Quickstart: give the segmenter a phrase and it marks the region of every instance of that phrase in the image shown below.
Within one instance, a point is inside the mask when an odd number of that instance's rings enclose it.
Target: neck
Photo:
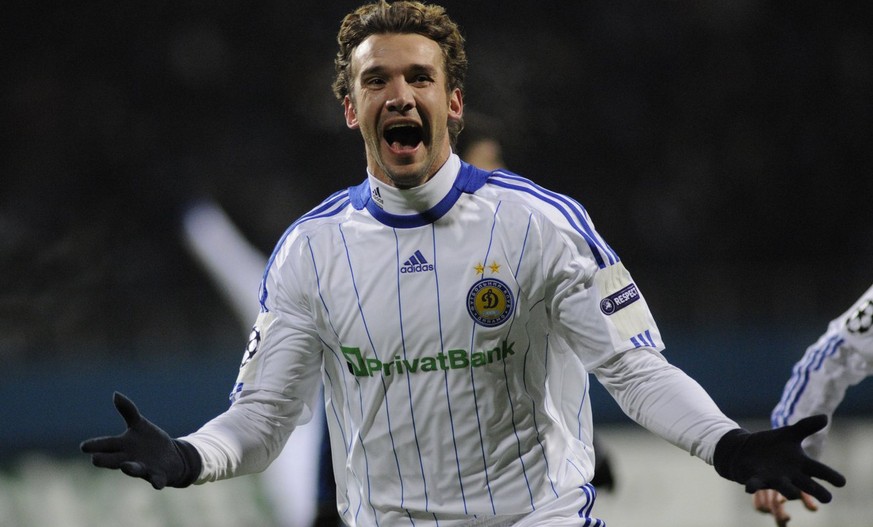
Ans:
[[[419,185],[409,188],[399,188],[376,177],[372,172],[368,170],[371,198],[375,204],[387,212],[394,214],[411,214],[426,211],[438,203],[451,189],[460,168],[460,159],[452,153],[443,165],[429,178]]]

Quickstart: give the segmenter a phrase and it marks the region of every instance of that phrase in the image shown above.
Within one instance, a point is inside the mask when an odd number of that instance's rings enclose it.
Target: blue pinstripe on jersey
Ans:
[[[432,236],[432,242],[434,266],[434,273],[435,295],[437,306],[437,313],[439,328],[440,340],[442,340],[442,329],[440,309],[439,282],[439,270],[437,254],[437,248],[435,228],[432,224],[431,228]],[[435,513],[432,514],[437,527],[439,527],[439,521]],[[457,449],[455,449],[456,460],[459,464],[457,453]],[[464,496],[464,503],[466,513],[466,500]],[[458,476],[460,481],[460,473],[459,471]],[[463,496],[463,488],[462,490],[462,498]]]
[[[484,443],[477,391],[475,380],[475,371],[472,367],[470,370],[470,377],[476,418],[479,436],[480,449],[482,454],[483,468],[486,486],[493,514],[497,514],[490,482],[490,477],[488,469],[487,458],[484,448]],[[491,230],[488,244],[482,261],[487,261],[490,254],[491,246],[493,242],[493,236],[496,223],[496,218],[500,208],[501,203],[499,201],[492,216]],[[473,324],[470,338],[470,345],[469,349],[475,349],[475,335],[479,325]]]
[[[584,423],[582,417],[583,412],[589,391],[589,377],[584,375],[583,380],[583,384],[582,397],[579,403],[577,413],[576,415],[577,419],[577,433],[576,437],[581,441],[583,439],[582,434]]]
[[[787,383],[780,401],[774,409],[771,415],[771,423],[773,427],[779,427],[787,425],[794,412],[797,403],[807,387],[811,373],[820,369],[825,359],[835,353],[844,342],[842,337],[835,335],[825,341],[822,346],[811,350],[805,354],[804,358],[793,367],[791,379]]]
[[[531,510],[536,510],[533,493],[527,473],[527,468],[524,463],[521,440],[518,433],[518,428],[516,423],[515,408],[514,404],[509,404],[512,427],[516,439],[518,458],[522,468],[522,472],[529,495]],[[503,368],[507,397],[508,400],[512,401],[512,394],[510,388],[509,377],[507,371],[507,366],[505,360],[503,363]]]
[[[522,379],[525,393],[531,401],[532,411],[531,413],[534,424],[534,428],[537,432],[537,440],[546,468],[546,474],[555,498],[560,497],[555,486],[555,482],[551,475],[552,471],[545,448],[542,441],[541,429],[537,419],[537,412],[535,399],[530,392],[527,385],[527,366],[531,348],[530,344],[524,353],[523,372]],[[543,349],[544,370],[548,371],[549,344],[547,337]]]
[[[352,287],[355,294],[358,310],[363,325],[371,348],[376,358],[381,360],[380,356],[373,340],[370,329],[363,311],[363,307],[354,271],[354,267],[348,247],[348,243],[342,228],[342,225],[338,225],[338,227],[346,254]],[[385,377],[380,375],[379,377],[382,385],[388,433],[390,440],[396,466],[400,488],[400,507],[405,509],[404,502],[405,498],[404,485],[404,481],[397,452],[391,421],[388,393]],[[374,518],[378,524],[375,507],[371,503],[374,513]],[[363,419],[363,401],[361,401],[362,409],[362,421]],[[412,520],[410,513],[406,510],[411,522]],[[359,394],[363,391],[359,389]],[[363,449],[363,439],[361,443]],[[359,382],[356,377],[356,382]]]
[[[338,412],[333,398],[331,398],[330,409],[333,417],[342,436],[343,444],[346,445],[346,455],[348,456],[350,449],[343,424],[343,422]],[[327,382],[324,388],[326,390],[332,390],[335,382],[331,376],[329,371],[325,369],[325,375]],[[345,492],[345,499],[348,504],[345,509],[341,511],[341,515],[346,513],[349,509],[351,501],[348,490],[348,486],[344,486]],[[340,361],[336,352],[322,340],[322,344],[330,351],[335,360]],[[342,367],[342,362],[337,363],[341,366],[337,369],[343,373],[346,369]],[[327,440],[326,437],[321,440]]]
[[[331,312],[325,301],[321,287],[321,280],[315,260],[315,256],[311,245],[311,241],[307,236],[307,244],[316,277],[316,285],[319,298],[327,314],[328,322],[335,336],[338,334],[331,318]],[[352,446],[351,442],[346,433],[343,421],[339,416],[335,405],[332,398],[331,405],[334,416],[343,439],[347,458],[351,450]],[[341,360],[335,349],[322,339],[319,339],[323,346],[328,350],[340,367],[336,369],[343,375],[343,383],[347,383],[345,370],[342,366]],[[346,487],[345,494],[346,501],[349,505],[341,512],[346,513],[351,508],[351,497],[348,492],[348,487]],[[329,371],[325,368],[325,373],[329,381],[329,386],[333,385],[333,379],[329,376]],[[351,413],[351,408],[349,400],[346,397],[345,402],[347,411]],[[355,517],[360,510],[361,503],[359,503]],[[368,463],[366,456],[366,452],[364,449],[365,463]],[[325,386],[325,391],[329,387]]]
[[[307,236],[307,244],[316,280],[316,287],[320,301],[327,314],[327,319],[333,333],[338,337],[338,333],[333,323],[331,316],[331,312],[325,300],[321,286],[321,279],[316,262],[315,255],[311,243],[311,239]],[[341,434],[347,458],[349,454],[352,446],[350,440],[347,436],[343,421],[340,417],[333,399],[331,397],[331,409],[338,428]],[[346,384],[346,369],[342,367],[342,362],[335,349],[321,338],[320,339],[321,343],[339,365],[337,371],[341,372],[343,378],[342,382]],[[343,514],[348,511],[351,506],[351,498],[348,491],[348,486],[345,486],[345,497],[348,504],[346,508],[342,511]],[[325,368],[324,373],[328,380],[325,390],[333,386],[334,380],[330,377],[329,369]],[[350,403],[346,397],[345,402],[348,413],[351,411]]]
[[[425,505],[425,511],[429,511],[429,497],[427,489],[427,478],[426,478],[414,410],[414,402],[410,374],[408,369],[405,374],[409,399],[409,406],[412,428],[420,467]],[[400,252],[399,239],[395,228],[392,230],[395,240],[396,276],[397,290],[398,314],[400,335],[402,354],[404,359],[408,359],[406,340],[403,322],[403,311],[401,289],[401,269],[403,262]],[[438,263],[434,260],[434,267]],[[433,226],[431,226],[431,231],[433,234]]]
[[[463,482],[457,438],[455,427],[454,417],[451,404],[450,391],[448,380],[448,371],[443,371],[444,379],[444,384],[448,414],[451,431],[452,441],[457,470],[459,487],[465,514],[469,512],[467,500]],[[438,329],[440,350],[441,354],[445,352],[445,343],[443,330],[441,292],[439,281],[439,255],[437,249],[436,237],[433,235],[433,245],[435,266],[434,271],[437,305]]]
[[[537,510],[534,501],[534,494],[531,487],[523,457],[521,438],[519,437],[517,424],[516,423],[515,406],[512,402],[512,396],[506,362],[504,360],[502,364],[507,395],[507,400],[509,400],[510,415],[513,432],[515,436],[517,445],[518,456],[527,489],[529,494],[531,510]],[[527,246],[526,244],[531,225],[531,215],[528,215],[528,221],[522,242],[520,246],[518,262],[516,268],[513,272],[513,277],[517,278]],[[514,324],[515,320],[514,317],[510,324]]]
[[[314,251],[311,245],[311,241],[307,236],[307,244],[316,277],[316,281],[319,297],[325,310],[328,315],[328,320],[334,335],[339,336],[330,316],[331,311],[324,298],[320,283],[320,275]],[[368,494],[370,493],[371,489],[369,470],[369,461],[365,445],[361,442],[361,446],[364,457],[367,480]],[[355,376],[354,381],[358,384],[359,402],[361,409],[361,415],[363,415],[363,400],[361,395],[360,384],[359,380]],[[321,342],[330,350],[337,361],[341,360],[334,349],[321,339]],[[363,504],[363,495],[360,501],[354,517],[357,518]],[[350,453],[352,446],[349,441],[347,448],[346,455]],[[348,493],[346,490],[347,500],[351,507],[351,501],[348,497]],[[371,506],[375,518],[376,512],[375,507]],[[346,399],[346,403],[351,411],[350,402]],[[344,430],[339,419],[340,425],[340,429]],[[344,368],[340,367],[339,370],[344,372]],[[344,431],[342,436],[346,437]],[[290,228],[286,234],[290,233]],[[344,378],[346,373],[343,373]]]

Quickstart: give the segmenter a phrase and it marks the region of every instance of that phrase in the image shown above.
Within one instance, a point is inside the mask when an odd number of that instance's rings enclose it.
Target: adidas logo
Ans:
[[[433,271],[434,266],[428,262],[420,250],[416,250],[414,254],[409,257],[403,264],[400,270],[401,274],[415,273],[420,272]]]
[[[380,207],[384,207],[384,201],[381,195],[380,189],[377,185],[377,187],[373,188],[371,192],[371,195],[373,199]]]

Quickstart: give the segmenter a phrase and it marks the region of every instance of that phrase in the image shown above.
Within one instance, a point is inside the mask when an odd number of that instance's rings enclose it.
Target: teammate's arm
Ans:
[[[764,489],[756,492],[753,496],[753,503],[757,511],[772,514],[776,523],[777,527],[786,527],[791,518],[785,507],[787,501],[785,497],[777,491],[772,489]],[[814,498],[806,493],[801,493],[801,500],[805,508],[810,511],[814,512],[818,510],[818,506]]]
[[[873,373],[873,290],[871,286],[850,309],[829,323],[827,331],[812,345],[808,347],[801,358],[792,368],[792,374],[784,388],[782,397],[772,413],[771,420],[773,427],[783,426],[814,414],[832,415],[843,399],[848,388],[860,382]],[[784,507],[785,497],[773,490],[762,490],[755,493],[752,504],[758,511],[772,514],[778,527],[784,527],[791,518]],[[826,428],[809,437],[803,443],[804,449],[811,457],[819,459],[822,453],[828,429]],[[817,511],[818,507],[814,499],[805,493],[800,496],[805,508],[810,511]]]

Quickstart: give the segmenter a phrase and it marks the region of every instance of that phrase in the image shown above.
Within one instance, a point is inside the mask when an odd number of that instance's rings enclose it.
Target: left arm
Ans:
[[[645,348],[637,348],[615,356],[593,371],[598,380],[607,390],[630,418],[662,438],[711,464],[717,442],[728,431],[739,428],[738,424],[725,416],[699,384],[678,368],[667,362],[661,354]]]
[[[619,354],[594,370],[595,375],[629,416],[651,431],[713,465],[722,477],[743,484],[749,493],[768,488],[777,490],[789,499],[798,499],[804,491],[825,504],[831,500],[831,493],[812,478],[818,478],[838,486],[845,485],[845,478],[829,467],[808,457],[800,447],[803,439],[824,427],[828,421],[826,416],[813,416],[787,427],[753,433],[741,428],[724,416],[704,390],[688,376],[648,350],[641,348]]]
[[[593,372],[629,416],[659,436],[712,464],[721,476],[745,485],[747,492],[773,487],[794,500],[804,491],[824,502],[830,501],[831,494],[812,478],[820,478],[838,486],[846,484],[843,476],[806,455],[800,445],[802,439],[826,426],[827,416],[812,417],[787,427],[755,433],[747,432],[725,416],[701,387],[681,370],[670,365],[659,353],[663,348],[659,332],[642,294],[623,265],[613,253],[600,251],[608,245],[596,235],[590,220],[583,212],[588,228],[575,229],[553,218],[542,225],[543,246],[551,249],[543,252],[548,310],[552,324],[589,371]]]

